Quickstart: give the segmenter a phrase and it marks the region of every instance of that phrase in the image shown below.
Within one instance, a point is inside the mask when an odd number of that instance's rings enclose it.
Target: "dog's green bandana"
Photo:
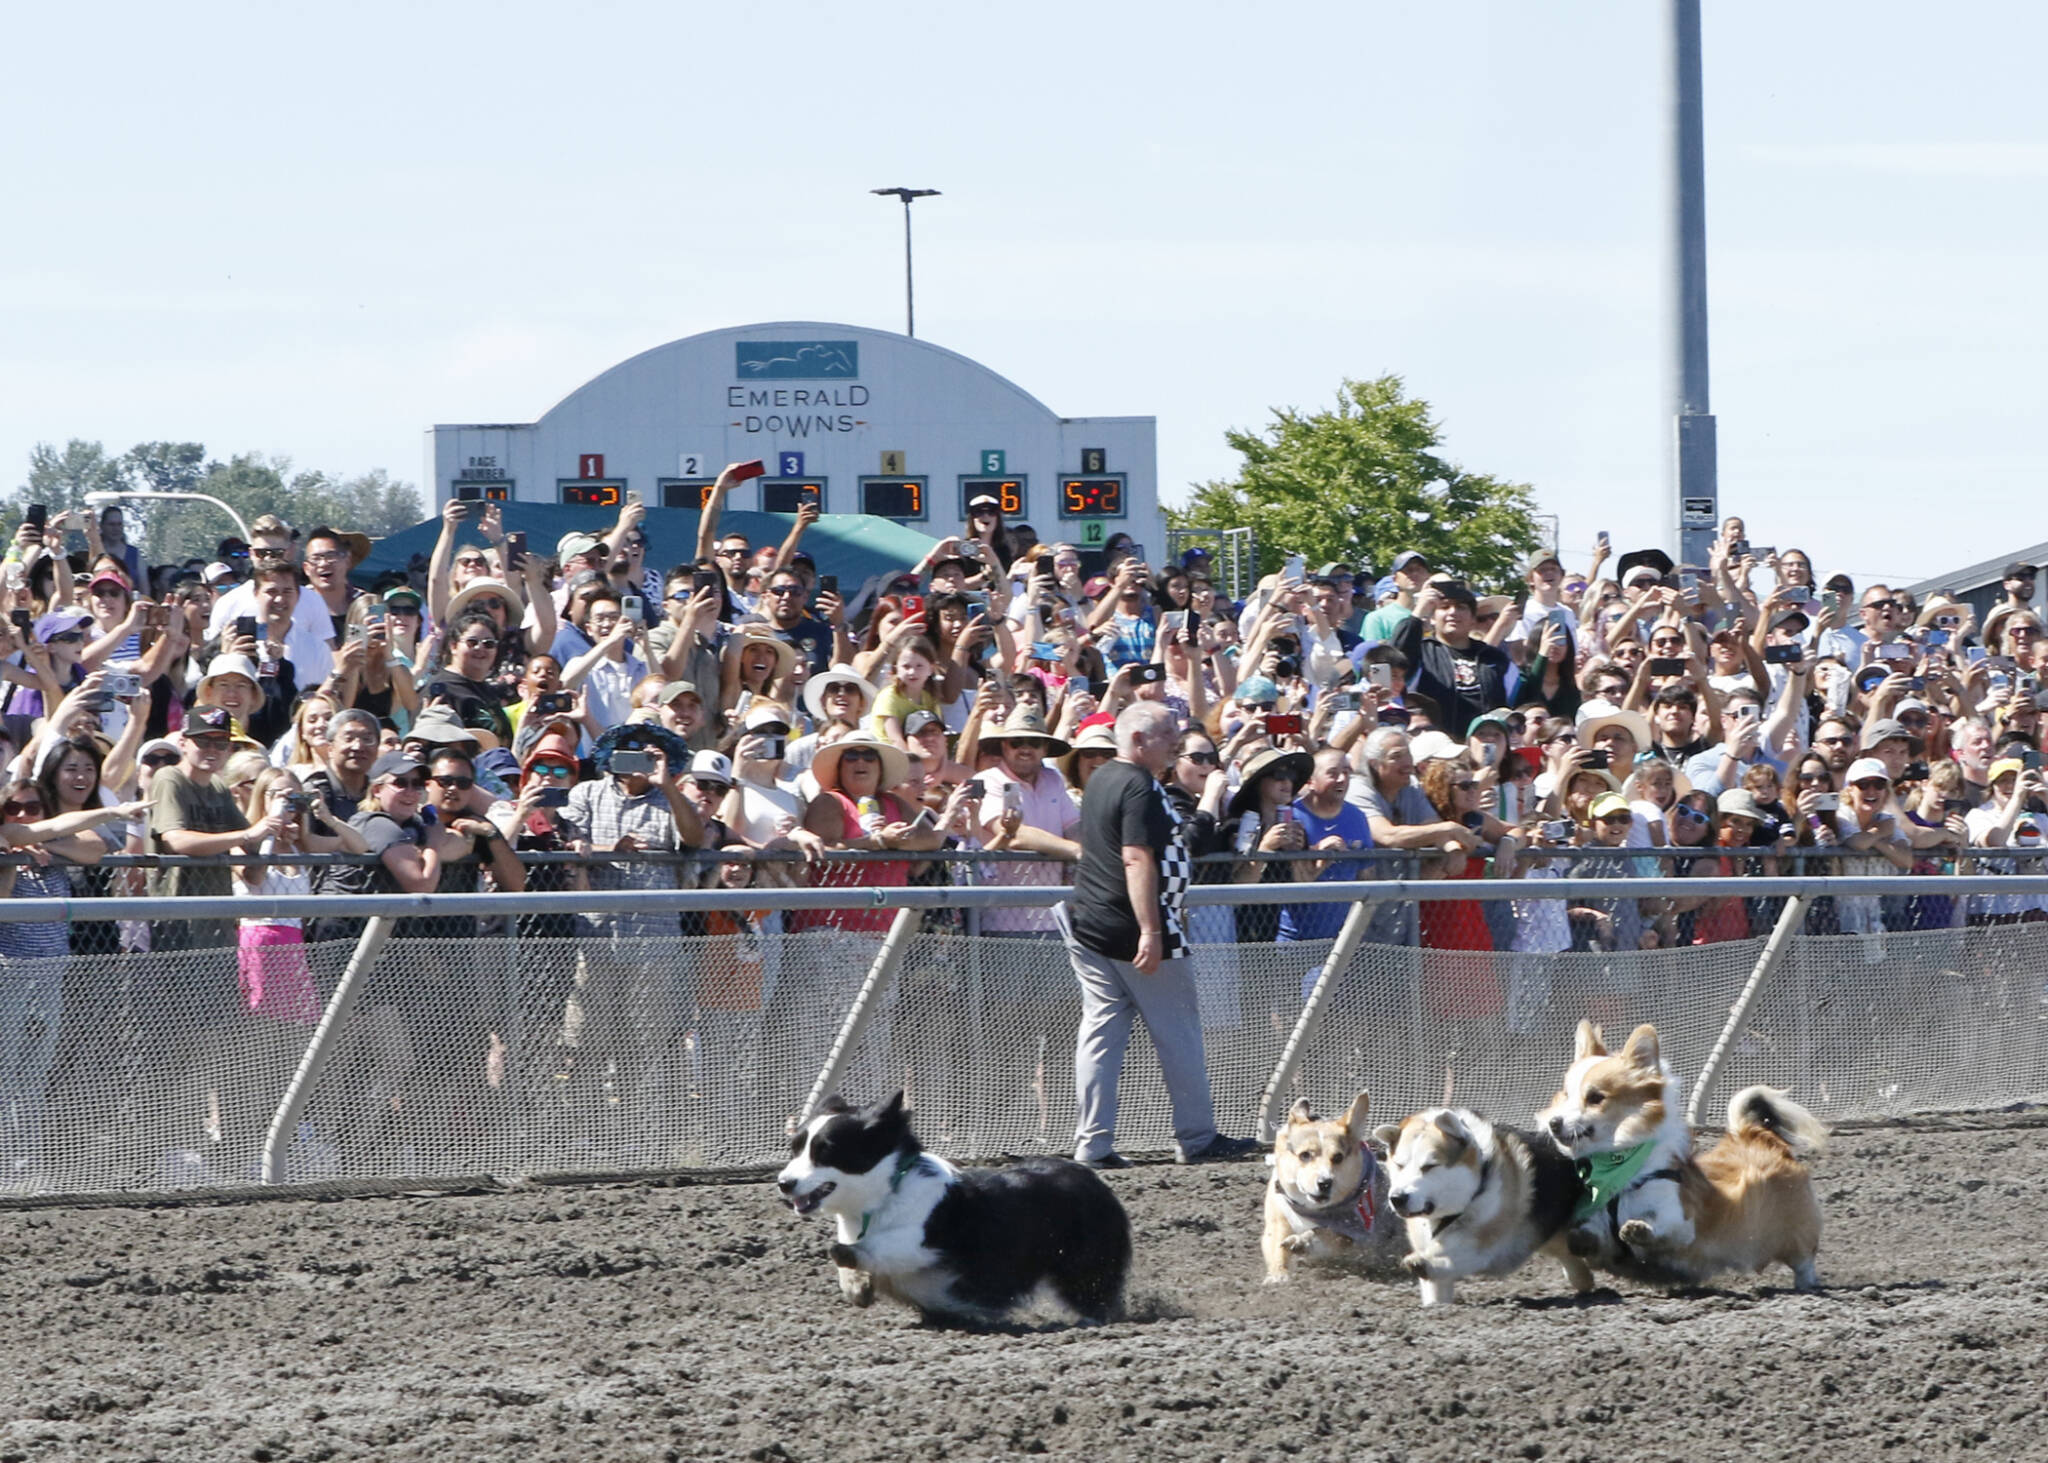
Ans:
[[[1583,1220],[1613,1201],[1630,1188],[1642,1172],[1653,1152],[1654,1142],[1647,1140],[1627,1148],[1605,1152],[1576,1160],[1575,1167],[1586,1190],[1574,1212],[1574,1222]]]
[[[905,1176],[922,1161],[922,1152],[912,1151],[900,1156],[890,1177],[889,1190],[891,1198],[897,1193]],[[865,1238],[871,1224],[873,1216],[878,1210],[863,1212],[861,1229],[856,1238],[856,1243]]]

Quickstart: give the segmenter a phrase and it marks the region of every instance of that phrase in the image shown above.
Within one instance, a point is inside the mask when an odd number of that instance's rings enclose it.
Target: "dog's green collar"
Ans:
[[[1654,1143],[1649,1139],[1630,1147],[1597,1154],[1576,1160],[1575,1166],[1585,1190],[1574,1212],[1574,1221],[1583,1220],[1617,1198],[1630,1187],[1641,1174],[1653,1153]]]
[[[892,1197],[897,1193],[904,1178],[922,1160],[922,1152],[910,1151],[900,1156],[890,1177],[889,1192]],[[856,1244],[864,1238],[870,1227],[875,1210],[863,1212],[862,1225],[856,1239]]]

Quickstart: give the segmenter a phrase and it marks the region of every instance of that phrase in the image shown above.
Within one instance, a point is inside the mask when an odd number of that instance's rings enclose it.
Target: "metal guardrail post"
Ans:
[[[1355,957],[1377,903],[1368,899],[1354,902],[1321,968],[1261,1096],[1256,1132],[1261,1144],[1271,1143],[1274,1136],[1274,1116],[1279,1097],[1298,1069],[1309,1038],[1319,1022],[1326,993]]]
[[[358,993],[395,927],[396,919],[375,916],[367,921],[346,967],[272,1119],[266,1135],[262,1161],[263,1180],[267,1185],[285,1181],[285,1157],[302,1113],[314,1085],[330,1057],[335,1040],[358,1000]]]
[[[900,907],[896,913],[882,945],[847,1014],[794,1126],[800,1127],[814,1116],[839,1080],[871,1018],[874,1006],[899,968],[907,952],[909,941],[920,923],[920,910]]]
[[[1691,1093],[1687,1108],[1687,1122],[1696,1126],[1707,1093],[1725,1066],[1733,1044],[1767,982],[1791,947],[1792,939],[1803,925],[1808,901],[1802,894],[1790,896],[1751,974],[1732,1008],[1727,1022],[1713,1046]]]

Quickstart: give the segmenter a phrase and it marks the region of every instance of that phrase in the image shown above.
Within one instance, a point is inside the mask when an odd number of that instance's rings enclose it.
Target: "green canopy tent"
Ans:
[[[811,556],[821,574],[835,574],[850,601],[866,583],[915,566],[937,542],[930,536],[890,520],[863,515],[824,515],[806,531],[800,547]],[[560,538],[574,531],[602,536],[617,522],[613,512],[573,505],[508,502],[499,504],[506,531],[524,531],[531,553],[550,558]],[[648,508],[643,526],[648,543],[646,563],[662,571],[693,560],[700,514],[688,509]],[[368,559],[354,568],[352,578],[365,588],[386,571],[404,572],[415,554],[425,561],[441,531],[438,517],[374,542]],[[720,518],[720,533],[743,532],[753,546],[782,543],[795,522],[792,515],[727,510]],[[474,521],[466,522],[456,537],[459,543],[484,544]]]

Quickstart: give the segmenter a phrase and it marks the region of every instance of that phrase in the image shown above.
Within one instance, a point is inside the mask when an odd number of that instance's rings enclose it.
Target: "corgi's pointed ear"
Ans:
[[[1646,1023],[1637,1027],[1631,1034],[1621,1053],[1622,1058],[1632,1069],[1642,1071],[1655,1071],[1661,1066],[1661,1058],[1659,1037],[1655,1026]]]
[[[1347,1130],[1354,1139],[1363,1140],[1371,1131],[1369,1126],[1370,1098],[1368,1092],[1361,1090],[1354,1099],[1346,1115],[1345,1124]]]
[[[1391,1153],[1398,1143],[1401,1132],[1400,1126],[1395,1124],[1384,1124],[1373,1129],[1372,1136],[1380,1142]]]
[[[1605,1055],[1607,1050],[1603,1044],[1601,1028],[1588,1019],[1582,1019],[1578,1026],[1575,1039],[1574,1060],[1582,1060],[1589,1057]]]
[[[884,1102],[877,1104],[871,1115],[878,1121],[888,1121],[900,1118],[904,1110],[904,1091],[899,1088]]]
[[[1307,1099],[1300,1099],[1289,1109],[1288,1120],[1289,1125],[1311,1123],[1315,1121],[1314,1113],[1311,1105]]]

